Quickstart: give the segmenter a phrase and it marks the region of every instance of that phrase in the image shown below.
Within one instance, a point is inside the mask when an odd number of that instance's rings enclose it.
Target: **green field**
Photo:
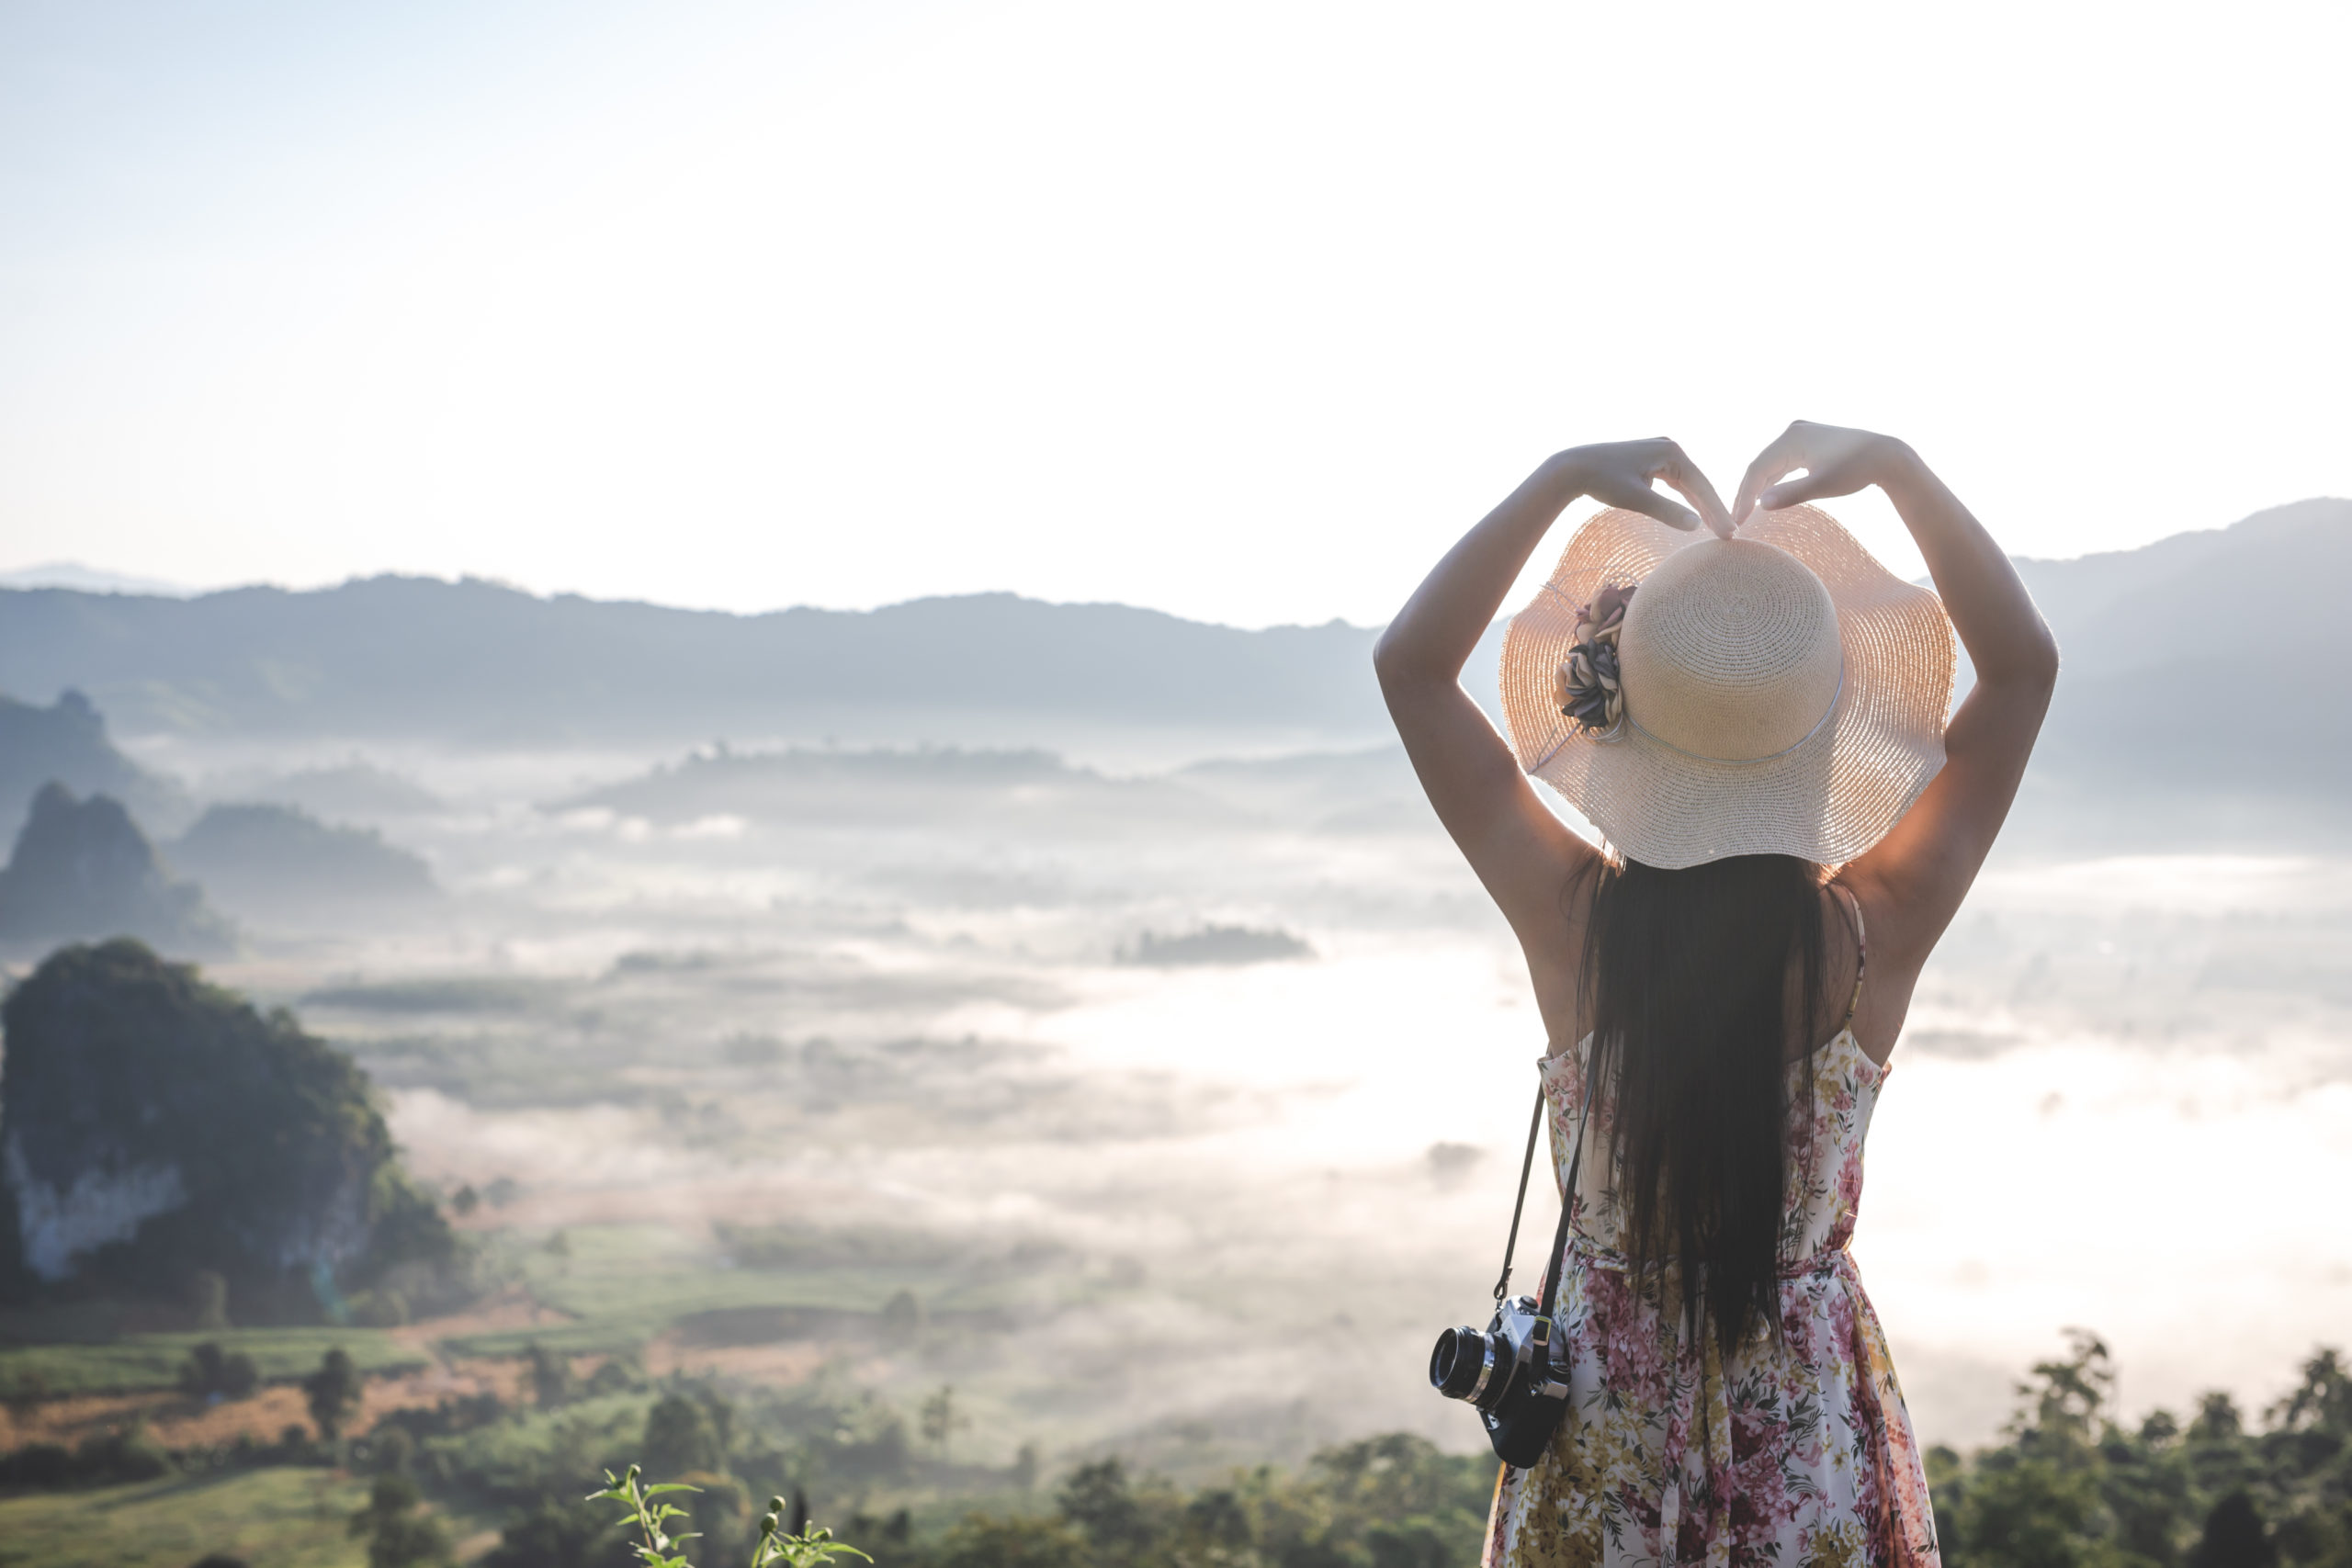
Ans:
[[[651,1337],[674,1327],[692,1333],[697,1321],[731,1314],[746,1327],[763,1308],[779,1314],[776,1329],[760,1339],[799,1337],[787,1320],[792,1314],[874,1315],[901,1289],[913,1293],[933,1322],[973,1321],[1011,1306],[1037,1282],[956,1276],[954,1269],[903,1260],[816,1257],[784,1267],[724,1267],[707,1246],[659,1226],[580,1226],[565,1233],[566,1256],[559,1260],[539,1248],[522,1256],[520,1271],[536,1301],[571,1317],[572,1322],[455,1336],[438,1342],[450,1354],[471,1357],[515,1357],[532,1344],[565,1353],[626,1353],[640,1349]]]
[[[0,1568],[182,1568],[209,1552],[226,1551],[274,1568],[365,1568],[366,1542],[349,1538],[345,1521],[366,1500],[366,1483],[318,1468],[273,1468],[214,1477],[180,1477],[111,1488],[19,1496],[0,1500]]]
[[[314,1371],[328,1349],[340,1345],[367,1373],[378,1375],[424,1366],[429,1358],[379,1331],[305,1327],[127,1336],[108,1342],[53,1344],[0,1348],[0,1394],[38,1389],[43,1397],[154,1391],[175,1387],[180,1367],[194,1346],[208,1341],[252,1357],[265,1382],[296,1378]]]

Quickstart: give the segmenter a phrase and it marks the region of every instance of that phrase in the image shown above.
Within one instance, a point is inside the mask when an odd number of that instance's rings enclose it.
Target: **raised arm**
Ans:
[[[1734,514],[1742,522],[1758,504],[1768,510],[1881,486],[1910,529],[1974,670],[1975,684],[1947,727],[1945,767],[1885,839],[1846,868],[1842,877],[1868,907],[1872,939],[1871,974],[1879,976],[1883,951],[1888,973],[1904,977],[1899,1000],[1907,1006],[1909,986],[1972,885],[2007,814],[2050,702],[2060,661],[2055,640],[2007,558],[1990,535],[1908,446],[1891,437],[1799,421],[1757,458],[1742,483]],[[1892,1047],[1892,1026],[1881,1048]]]
[[[1704,519],[1719,532],[1729,533],[1729,515],[1711,485],[1672,442],[1664,439],[1580,447],[1554,455],[1457,543],[1435,567],[1380,637],[1374,657],[1386,703],[1423,788],[1441,819],[1539,966],[1559,949],[1560,897],[1566,874],[1592,852],[1540,802],[1500,734],[1459,683],[1460,672],[1543,536],[1570,502],[1587,494],[1688,530]],[[1651,488],[1661,478],[1701,509],[1697,513]]]

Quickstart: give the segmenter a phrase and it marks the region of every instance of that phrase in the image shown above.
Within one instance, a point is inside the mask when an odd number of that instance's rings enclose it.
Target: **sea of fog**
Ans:
[[[1314,1440],[1404,1426],[1467,1448],[1476,1425],[1428,1392],[1422,1364],[1436,1329],[1477,1314],[1498,1259],[1543,1036],[1518,953],[1388,752],[1128,777],[955,775],[858,789],[751,766],[647,783],[630,759],[391,758],[441,803],[376,825],[429,859],[450,897],[429,919],[339,931],[250,931],[244,955],[219,969],[355,1049],[390,1089],[396,1134],[429,1179],[518,1184],[501,1226],[658,1226],[707,1264],[713,1222],[903,1226],[962,1246],[1049,1243],[1084,1291],[1043,1288],[962,1365],[863,1363],[884,1384],[954,1377],[1005,1445],[1043,1420],[1071,1445],[1204,1421]],[[1994,861],[1923,981],[1872,1127],[1856,1253],[1923,1435],[1963,1447],[1992,1438],[2015,1407],[2015,1382],[2080,1326],[2111,1347],[2127,1416],[2224,1388],[2258,1411],[2314,1345],[2352,1337],[2352,864],[2332,859],[2154,854]],[[1282,934],[1304,951],[1246,964],[1138,964],[1139,942],[1214,926]],[[508,984],[421,1007],[396,987],[453,981]],[[267,773],[243,761],[218,792],[268,797]],[[774,1041],[791,1071],[745,1066],[744,1040]]]
[[[2125,1410],[2189,1406],[2202,1390],[2226,1387],[2256,1409],[2281,1392],[2298,1355],[2352,1334],[2352,1091],[2343,1040],[2222,1016],[2172,1042],[2071,1019],[2043,1019],[2012,995],[1985,995],[1941,975],[1912,1016],[1914,1032],[2001,1030],[1997,1050],[1900,1045],[1871,1132],[1856,1258],[1893,1340],[1915,1416],[1928,1438],[1962,1445],[1987,1439],[2014,1409],[2013,1383],[2030,1364],[2059,1353],[2065,1327],[2089,1327],[2115,1352]],[[1319,1172],[1373,1182],[1442,1140],[1481,1146],[1491,1168],[1476,1204],[1400,1204],[1384,1214],[1345,1202],[1351,1247],[1380,1264],[1443,1268],[1460,1313],[1469,1314],[1498,1248],[1506,1176],[1541,1034],[1514,956],[1481,943],[1366,942],[1314,966],[1193,978],[1148,988],[1110,987],[1041,1028],[1088,1056],[1289,1092],[1281,1120],[1200,1147],[1200,1157],[1304,1196]],[[1971,908],[1979,914],[2043,894],[2043,878],[2022,876],[1987,886]],[[2209,869],[2158,861],[2056,872],[2169,879]],[[2341,880],[2344,867],[2230,867],[2266,879]],[[1399,1365],[1396,1382],[1419,1394],[1419,1365]],[[1347,1222],[1318,1213],[1324,1243]]]

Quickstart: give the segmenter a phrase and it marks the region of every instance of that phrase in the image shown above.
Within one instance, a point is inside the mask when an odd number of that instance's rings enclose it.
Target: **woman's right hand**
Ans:
[[[1611,506],[1643,513],[1684,532],[1697,529],[1702,520],[1720,536],[1731,536],[1734,521],[1712,484],[1672,439],[1657,439],[1600,444],[1568,449],[1552,460],[1564,466],[1575,490]],[[1661,479],[1690,501],[1696,511],[1680,505],[1652,488],[1652,479]]]
[[[1884,486],[1914,455],[1901,440],[1870,432],[1796,421],[1750,464],[1740,486],[1733,513],[1733,526],[1745,523],[1754,509],[1777,510],[1811,501],[1849,495],[1875,484]],[[1803,478],[1788,480],[1787,475],[1804,469]]]

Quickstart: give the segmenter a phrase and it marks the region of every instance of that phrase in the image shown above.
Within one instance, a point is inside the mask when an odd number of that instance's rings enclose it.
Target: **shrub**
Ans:
[[[208,1341],[195,1346],[178,1371],[179,1392],[191,1398],[240,1400],[251,1395],[259,1385],[259,1374],[253,1358],[242,1352],[224,1352],[220,1343]]]
[[[135,1427],[127,1431],[119,1430],[87,1438],[74,1451],[72,1477],[85,1484],[123,1483],[152,1480],[171,1472],[174,1467],[171,1455],[153,1440],[143,1427]]]
[[[28,1489],[53,1490],[66,1485],[74,1473],[74,1453],[62,1444],[44,1441],[30,1444],[16,1451],[6,1462],[6,1475],[9,1484]]]

